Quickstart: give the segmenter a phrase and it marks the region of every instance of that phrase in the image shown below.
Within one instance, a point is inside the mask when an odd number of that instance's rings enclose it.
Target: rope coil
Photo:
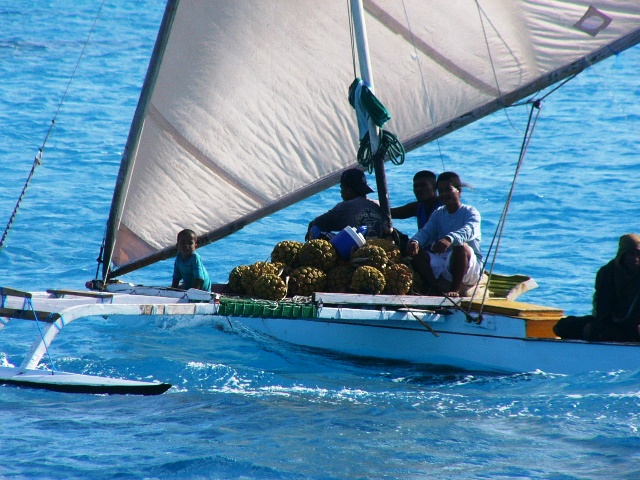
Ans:
[[[374,168],[374,161],[375,155],[380,155],[385,156],[395,165],[400,165],[404,163],[405,159],[405,151],[403,146],[396,135],[386,130],[381,130],[380,146],[376,153],[372,153],[370,139],[369,135],[365,135],[360,142],[359,150],[357,155],[358,163],[367,169],[370,175]]]

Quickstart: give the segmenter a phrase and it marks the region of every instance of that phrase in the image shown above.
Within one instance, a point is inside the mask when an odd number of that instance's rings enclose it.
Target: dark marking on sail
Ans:
[[[601,31],[605,29],[612,22],[612,18],[606,15],[593,6],[589,6],[588,10],[578,22],[573,26],[576,28],[594,37]]]

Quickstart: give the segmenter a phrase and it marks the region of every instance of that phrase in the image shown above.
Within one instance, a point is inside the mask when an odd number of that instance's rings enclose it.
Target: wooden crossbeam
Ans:
[[[11,296],[25,298],[32,298],[32,294],[29,292],[22,291],[10,288],[4,287],[0,287],[0,294],[6,296]]]
[[[35,311],[29,310],[25,310],[9,308],[0,308],[0,317],[5,317],[17,319],[28,320],[36,320],[36,315],[38,321],[49,323],[53,323],[60,318],[60,314],[53,312],[39,311]]]
[[[78,290],[56,289],[47,289],[46,292],[54,295],[57,297],[63,297],[66,295],[70,295],[83,297],[98,298],[111,298],[114,296],[113,293],[107,292],[80,291]]]

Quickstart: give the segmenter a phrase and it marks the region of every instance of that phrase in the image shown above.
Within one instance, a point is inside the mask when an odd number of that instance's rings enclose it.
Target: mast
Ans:
[[[144,115],[150,100],[160,67],[163,54],[168,41],[172,25],[180,0],[168,0],[150,62],[141,92],[140,97],[132,122],[128,138],[124,149],[118,174],[105,234],[104,249],[104,255],[102,259],[102,274],[104,283],[108,281],[111,263],[116,240],[116,234],[122,218],[122,212],[126,198],[133,168],[133,161],[139,142],[144,123]]]
[[[392,226],[388,190],[384,165],[384,158],[387,152],[379,152],[380,144],[380,133],[378,128],[370,117],[368,120],[370,144],[373,155],[374,171],[379,201],[383,217],[383,229],[384,233],[392,233]],[[364,12],[362,0],[351,0],[350,2],[356,40],[356,46],[358,54],[360,72],[362,79],[374,94],[374,86],[367,39],[366,27],[364,21]]]

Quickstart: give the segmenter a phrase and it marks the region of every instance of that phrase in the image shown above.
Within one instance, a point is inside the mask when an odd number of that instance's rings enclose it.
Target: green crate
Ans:
[[[237,298],[220,298],[218,313],[224,316],[237,316],[267,318],[315,318],[317,315],[317,307],[313,304],[303,304],[288,302],[272,302]]]

